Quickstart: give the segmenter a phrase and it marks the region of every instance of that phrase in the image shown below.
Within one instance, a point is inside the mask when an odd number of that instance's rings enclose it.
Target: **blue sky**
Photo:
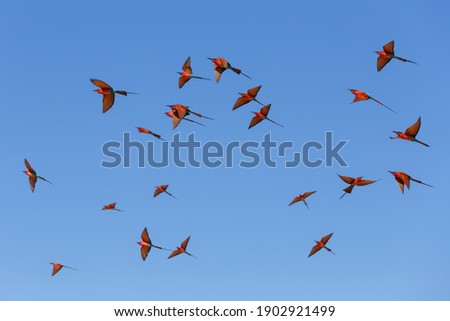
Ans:
[[[385,0],[374,3],[322,1],[250,2],[228,1],[225,5],[207,1],[162,3],[109,1],[107,6],[99,2],[81,1],[70,3],[22,1],[0,3],[1,52],[0,99],[3,156],[1,160],[2,223],[0,227],[0,300],[448,300],[450,296],[448,277],[450,244],[446,235],[450,222],[446,183],[449,178],[447,121],[449,117],[447,94],[449,89],[448,2],[409,1],[408,5]],[[124,132],[131,132],[131,138],[144,143],[155,139],[135,132],[136,125],[149,128],[170,141],[178,131],[183,138],[193,132],[201,142],[260,141],[268,131],[276,141],[292,141],[299,149],[306,141],[324,142],[325,131],[332,131],[335,140],[349,140],[341,154],[350,166],[271,168],[261,165],[252,169],[234,168],[138,168],[135,153],[130,168],[102,169],[102,145],[109,141],[120,141]],[[179,90],[177,73],[189,55],[195,75],[213,78],[213,65],[206,57],[223,56],[253,79],[225,71],[219,84],[214,81],[192,80]],[[260,108],[254,102],[232,111],[238,93],[261,84],[258,100],[273,105],[269,116],[286,128],[265,121],[248,131],[252,111]],[[174,249],[190,234],[189,250],[198,260],[183,255],[167,261],[168,252],[152,250],[145,262],[141,260],[137,243],[143,227],[147,227],[155,244]],[[206,128],[185,122],[173,131],[164,106],[179,102],[216,120],[201,120]],[[101,113],[101,98],[88,78],[102,79],[113,87],[139,93],[128,97],[119,96],[108,114]],[[396,54],[419,63],[416,65],[393,61],[377,73],[375,51],[394,39]],[[431,149],[410,142],[388,140],[392,130],[404,130],[422,116],[422,127],[418,137],[431,145]],[[336,174],[381,180],[339,200],[345,185]],[[431,188],[413,183],[403,196],[387,170],[401,170],[436,187]],[[53,182],[54,186],[38,181],[35,193],[30,192],[23,162],[25,157],[41,176]],[[394,114],[371,101],[349,104],[354,99],[348,88],[362,89],[398,112]],[[307,259],[314,241],[333,231],[329,244],[337,256],[322,251]],[[292,198],[310,189],[319,191],[309,198],[310,211],[301,204],[287,207]],[[155,185],[168,184],[177,201],[165,195],[152,198]],[[51,261],[75,267],[80,271],[63,270],[51,278]],[[99,211],[102,206],[115,201],[125,213]]]

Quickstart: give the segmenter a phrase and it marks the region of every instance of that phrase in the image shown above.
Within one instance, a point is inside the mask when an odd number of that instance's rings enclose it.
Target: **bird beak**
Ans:
[[[392,171],[387,171],[390,173],[393,175],[394,175],[394,172]]]

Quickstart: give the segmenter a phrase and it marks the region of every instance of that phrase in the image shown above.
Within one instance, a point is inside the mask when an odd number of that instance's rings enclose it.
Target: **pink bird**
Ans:
[[[74,268],[54,262],[49,263],[52,265],[53,265],[52,273],[51,275],[53,276],[60,271],[63,267],[74,270],[79,271]]]
[[[31,166],[27,160],[26,158],[24,161],[26,168],[27,166],[27,171],[23,171],[23,173],[29,177],[29,184],[32,191],[33,193],[35,189],[35,185],[38,179],[40,179],[49,183],[52,184],[54,183],[52,183],[43,177],[42,176],[38,176],[36,172]]]
[[[172,197],[176,199],[171,193],[167,192],[167,187],[168,189],[169,185],[159,185],[161,186],[156,186],[156,188],[154,192],[154,194],[153,196],[155,197],[164,192],[165,193]]]
[[[145,227],[141,234],[141,237],[142,241],[136,243],[141,246],[140,250],[142,259],[144,262],[147,257],[149,252],[150,252],[151,248],[156,248],[158,249],[170,251],[171,250],[167,249],[157,246],[152,243],[150,238],[146,227]]]
[[[365,100],[369,100],[370,99],[374,101],[384,107],[395,113],[397,113],[396,112],[376,99],[367,94],[367,93],[357,89],[347,89],[350,91],[355,95],[354,99],[352,103]]]
[[[186,251],[187,246],[190,239],[190,236],[182,242],[180,246],[169,255],[168,259],[169,259],[180,254],[184,253],[195,258],[196,258],[195,256],[190,253]]]
[[[103,206],[104,207],[100,210],[113,210],[123,212],[125,212],[121,210],[116,208],[116,202],[112,202],[114,203],[111,203],[107,205]]]
[[[199,79],[206,80],[210,80],[212,79],[196,76],[192,75],[192,70],[190,64],[190,57],[188,57],[182,67],[183,71],[184,72],[177,72],[180,74],[179,81],[179,88],[182,88],[186,82],[187,82],[191,79]]]

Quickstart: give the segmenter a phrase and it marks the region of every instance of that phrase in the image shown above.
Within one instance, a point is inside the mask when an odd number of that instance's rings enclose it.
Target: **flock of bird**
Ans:
[[[239,93],[240,97],[236,101],[231,110],[235,110],[253,101],[262,106],[259,111],[254,112],[254,117],[250,120],[249,129],[266,119],[279,126],[284,126],[268,118],[271,104],[265,105],[256,99],[262,85],[249,89],[244,93]],[[183,253],[196,258],[186,250],[190,239],[190,235],[174,250],[167,249],[153,244],[145,226],[141,234],[141,241],[136,243],[141,246],[140,251],[142,259],[144,262],[152,248],[167,251],[171,251],[169,259]],[[187,106],[181,104],[167,105],[171,111],[164,113],[172,119],[172,126],[174,130],[184,120],[203,126],[205,125],[187,117],[191,115],[211,120],[213,119],[192,110]],[[115,102],[115,94],[127,96],[136,93],[123,90],[116,90],[102,80],[96,79],[90,79],[93,84],[98,87],[95,91],[103,96],[102,107],[103,113],[108,112],[113,106]],[[394,50],[394,40],[383,46],[383,50],[374,52],[378,55],[377,62],[377,71],[380,71],[393,59],[416,64],[414,62],[395,55]],[[239,69],[232,66],[225,58],[220,57],[216,58],[208,58],[214,65],[215,82],[219,83],[222,75],[226,70],[230,70],[237,74],[250,78]],[[389,139],[400,139],[418,143],[428,147],[430,146],[416,138],[421,126],[421,116],[417,121],[403,132],[399,131],[392,131],[397,135]],[[178,85],[180,89],[192,79],[211,80],[205,77],[194,75],[191,66],[191,60],[189,56],[182,66],[182,72],[178,72],[179,76]],[[377,180],[368,180],[361,177],[353,177],[338,175],[348,186],[343,189],[344,193],[340,198],[351,193],[355,186],[365,186],[377,182]],[[428,186],[432,186],[412,177],[408,174],[400,171],[389,171],[393,176],[403,194],[405,185],[409,190],[411,181]],[[24,173],[29,177],[29,184],[32,192],[34,192],[37,181],[41,180],[53,184],[43,177],[38,175],[26,158],[24,162],[27,169]],[[354,96],[353,102],[372,100],[394,113],[396,112],[365,92],[358,89],[348,89]],[[309,253],[309,257],[322,249],[334,254],[327,244],[334,233],[330,233],[318,240]],[[309,210],[306,199],[318,191],[308,191],[294,198],[289,204],[290,206],[302,201]],[[160,185],[155,187],[154,197],[164,193],[176,199],[174,195],[167,191],[169,185]],[[136,127],[138,132],[151,135],[160,140],[165,141],[160,135],[144,127]],[[64,267],[75,270],[75,269],[56,262],[50,262],[53,267],[52,277]],[[102,210],[108,210],[123,211],[116,207],[116,202],[103,206]]]

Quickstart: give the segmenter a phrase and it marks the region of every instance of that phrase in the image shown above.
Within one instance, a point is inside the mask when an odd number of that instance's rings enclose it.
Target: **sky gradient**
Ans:
[[[0,300],[450,300],[450,243],[446,234],[450,224],[448,196],[448,100],[450,63],[448,38],[450,5],[444,1],[410,1],[407,5],[386,0],[371,3],[323,1],[248,2],[228,1],[225,5],[208,1],[151,3],[147,1],[110,1],[107,6],[99,2],[12,1],[0,3],[1,59],[0,91],[2,146],[1,168],[2,222],[0,226]],[[138,168],[136,154],[132,154],[130,168],[103,169],[102,145],[110,141],[120,141],[126,131],[134,141],[161,143],[152,137],[137,133],[135,126],[147,127],[170,142],[178,131],[183,139],[192,132],[200,142],[261,141],[268,131],[277,142],[292,141],[297,151],[307,141],[324,142],[327,130],[333,132],[334,141],[349,140],[341,153],[348,165],[310,168],[301,165],[295,168],[259,166],[255,168],[176,168]],[[193,79],[179,90],[177,73],[189,55],[194,74],[214,79],[213,64],[206,58],[223,56],[253,79],[225,71],[219,83]],[[258,99],[272,106],[269,116],[285,128],[265,121],[248,130],[252,113],[260,108],[254,101],[232,112],[238,93],[262,84]],[[188,250],[199,259],[183,255],[167,260],[168,253],[153,249],[143,263],[137,243],[145,226],[155,244],[173,249],[191,234]],[[183,121],[175,131],[165,114],[167,104],[185,104],[214,120],[197,119],[207,126],[203,127]],[[100,78],[116,89],[124,89],[140,95],[117,96],[113,107],[102,115],[101,100],[89,78]],[[376,50],[394,39],[396,55],[418,62],[418,66],[393,60],[380,72],[376,72]],[[388,139],[393,130],[403,131],[421,116],[423,125],[417,137],[431,145],[430,149],[415,143]],[[346,186],[336,174],[380,180],[369,186],[355,188],[352,194],[338,200]],[[403,171],[435,188],[412,183],[403,196],[388,170]],[[31,194],[23,163],[25,157],[39,174],[53,182],[54,186],[38,180],[35,192]],[[350,104],[354,97],[347,88],[363,89],[398,113],[392,113],[371,100]],[[314,241],[334,231],[328,244],[336,256],[322,250],[308,259]],[[295,196],[310,190],[319,191],[308,199],[310,210],[300,203],[287,207]],[[155,185],[170,184],[169,190],[177,199],[162,195],[152,198]],[[52,278],[50,262],[55,261],[79,270],[62,270]],[[125,213],[101,211],[102,206],[115,201]],[[320,150],[312,156],[324,157]]]

